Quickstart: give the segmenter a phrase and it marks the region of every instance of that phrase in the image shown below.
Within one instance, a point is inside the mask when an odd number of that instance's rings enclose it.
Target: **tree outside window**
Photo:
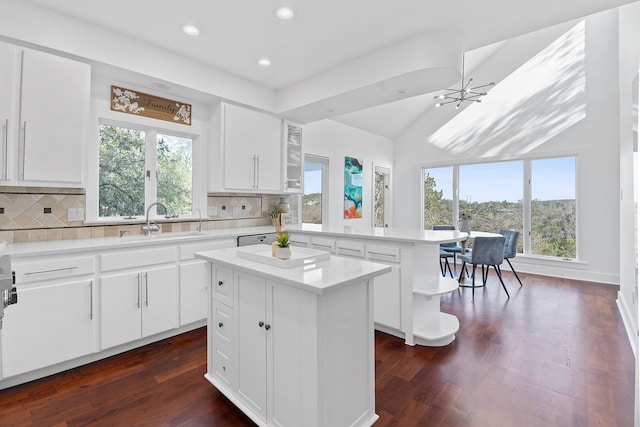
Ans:
[[[166,134],[159,134],[154,130],[139,130],[101,124],[99,140],[99,199],[98,213],[100,217],[132,217],[145,215],[145,207],[157,201],[166,205],[173,214],[188,214],[192,212],[192,139]]]

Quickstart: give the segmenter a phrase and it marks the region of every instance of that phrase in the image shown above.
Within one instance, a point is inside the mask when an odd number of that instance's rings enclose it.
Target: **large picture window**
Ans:
[[[576,157],[561,158],[455,165],[449,167],[423,168],[424,218],[424,229],[430,229],[437,224],[458,224],[459,217],[463,214],[471,216],[471,226],[473,230],[495,232],[501,229],[514,229],[520,231],[521,237],[518,243],[519,253],[564,258],[576,259],[576,194],[575,187]]]
[[[145,207],[155,202],[160,202],[169,208],[171,214],[178,215],[191,214],[193,209],[192,139],[185,137],[158,132],[153,129],[136,129],[103,124],[99,128],[99,165],[98,216],[103,218],[114,217],[133,217],[145,215]]]

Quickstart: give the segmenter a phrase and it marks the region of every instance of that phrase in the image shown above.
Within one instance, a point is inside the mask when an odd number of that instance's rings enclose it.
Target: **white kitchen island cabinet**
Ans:
[[[209,357],[207,379],[257,424],[263,426],[370,426],[376,421],[374,392],[375,388],[373,311],[373,278],[391,270],[389,266],[361,261],[336,258],[291,268],[283,268],[237,257],[238,248],[198,253],[199,257],[211,262],[211,298],[208,340]],[[216,287],[225,291],[216,293]],[[232,290],[228,288],[231,279]]]

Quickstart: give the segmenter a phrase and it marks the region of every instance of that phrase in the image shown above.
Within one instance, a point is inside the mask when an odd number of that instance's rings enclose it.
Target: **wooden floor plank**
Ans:
[[[618,288],[614,286],[521,274],[524,286],[520,287],[511,272],[503,272],[511,296],[508,300],[496,278],[490,275],[487,287],[476,290],[475,302],[471,300],[471,289],[462,289],[442,297],[442,311],[454,314],[460,319],[460,330],[452,344],[439,348],[405,346],[404,340],[376,331],[376,411],[380,417],[376,427],[489,427],[588,426],[627,427],[633,425],[634,385],[634,360],[615,301]],[[251,426],[255,425],[202,377],[206,371],[206,329],[201,329],[27,384],[0,391],[0,426],[153,426],[182,427]]]

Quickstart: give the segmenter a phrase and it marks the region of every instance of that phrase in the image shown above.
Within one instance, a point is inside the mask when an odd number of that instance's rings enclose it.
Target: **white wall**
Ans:
[[[394,204],[394,217],[397,223],[420,225],[420,197],[421,185],[419,171],[421,167],[457,163],[483,162],[521,158],[534,158],[573,155],[577,155],[577,182],[578,262],[553,262],[532,258],[517,257],[515,265],[521,271],[617,284],[619,276],[619,142],[618,63],[617,40],[617,11],[613,10],[589,17],[586,21],[586,38],[584,64],[586,75],[585,110],[586,116],[575,124],[544,142],[531,144],[529,140],[513,138],[514,133],[504,136],[512,138],[508,144],[493,141],[491,146],[475,145],[464,150],[459,148],[465,141],[454,141],[449,145],[428,144],[426,140],[454,114],[450,111],[431,111],[405,131],[396,141],[394,155],[395,179],[393,189],[396,201],[402,201],[402,205]],[[528,50],[530,57],[537,53],[522,37],[509,42],[473,73],[475,82],[491,81],[493,71],[497,74],[508,65],[515,69],[513,57]],[[514,117],[515,129],[532,127],[528,121],[549,114],[544,105],[536,111],[526,111],[526,120]],[[529,138],[536,139],[535,129],[530,129]],[[485,123],[473,123],[475,127],[489,125]],[[483,108],[484,104],[475,104],[474,108]],[[561,91],[552,96],[563,96]]]
[[[306,125],[303,132],[303,150],[305,154],[311,154],[329,158],[329,203],[328,210],[329,214],[328,223],[335,226],[372,227],[372,192],[373,162],[377,165],[391,167],[393,159],[393,143],[388,139],[330,120],[323,120]],[[363,219],[343,219],[344,193],[344,156],[354,157],[363,160]]]

